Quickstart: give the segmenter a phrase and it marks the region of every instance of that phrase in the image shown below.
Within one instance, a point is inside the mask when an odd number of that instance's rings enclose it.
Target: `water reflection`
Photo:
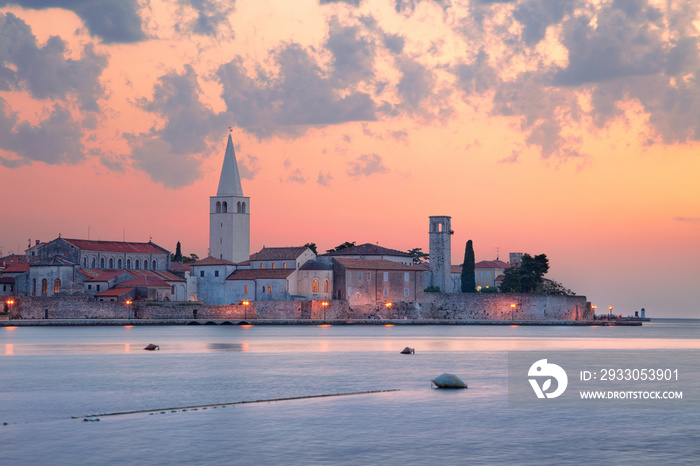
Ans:
[[[13,355],[14,353],[14,344],[5,344],[5,354],[8,355]]]
[[[213,352],[233,352],[231,351],[239,352],[244,351],[243,344],[237,343],[209,343],[209,349]]]

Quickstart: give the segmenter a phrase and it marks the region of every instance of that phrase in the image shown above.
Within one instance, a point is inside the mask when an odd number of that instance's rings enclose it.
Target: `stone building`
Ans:
[[[334,262],[334,275],[335,298],[347,300],[350,305],[375,305],[379,303],[421,300],[423,295],[423,268],[417,267],[383,259],[371,260],[336,258]]]
[[[319,261],[309,260],[300,267],[297,272],[297,296],[307,299],[318,300],[329,300],[333,298],[333,287],[334,283],[333,276],[333,266]]]
[[[346,248],[339,251],[334,251],[323,254],[318,257],[318,260],[331,266],[333,258],[357,259],[380,260],[388,260],[409,265],[413,265],[413,257],[406,252],[401,251],[380,246],[375,244],[367,243]]]

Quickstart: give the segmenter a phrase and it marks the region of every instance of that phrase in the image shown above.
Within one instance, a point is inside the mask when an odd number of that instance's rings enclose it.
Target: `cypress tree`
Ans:
[[[174,254],[173,261],[176,262],[181,262],[184,260],[183,259],[181,251],[181,243],[178,241],[177,243],[175,255]]]
[[[475,273],[475,259],[472,240],[468,240],[466,244],[461,276],[461,292],[476,292]]]

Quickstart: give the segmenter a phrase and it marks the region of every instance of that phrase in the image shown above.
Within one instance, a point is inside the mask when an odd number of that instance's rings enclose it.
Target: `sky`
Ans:
[[[228,134],[233,136],[245,196],[251,196],[251,253],[265,246],[292,246],[314,241],[322,252],[346,241],[428,251],[428,216],[452,216],[452,262],[461,265],[466,241],[472,239],[477,260],[507,259],[509,251],[548,255],[549,276],[598,306],[626,316],[643,307],[651,317],[700,317],[700,51],[700,5],[697,1],[599,0],[95,0],[0,0],[0,250],[5,254],[24,250],[30,243],[63,237],[154,242],[172,251],[180,240],[184,254],[207,255],[209,196],[215,195]]]

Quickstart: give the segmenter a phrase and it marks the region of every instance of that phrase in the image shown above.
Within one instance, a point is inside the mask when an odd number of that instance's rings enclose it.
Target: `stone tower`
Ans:
[[[210,196],[210,255],[215,258],[228,260],[236,263],[248,260],[250,255],[250,198],[243,196],[240,178],[231,135],[229,135],[218,188],[216,196]]]
[[[451,217],[447,216],[429,216],[429,264],[432,276],[431,285],[435,287],[439,287],[441,292],[450,292],[451,291]]]

